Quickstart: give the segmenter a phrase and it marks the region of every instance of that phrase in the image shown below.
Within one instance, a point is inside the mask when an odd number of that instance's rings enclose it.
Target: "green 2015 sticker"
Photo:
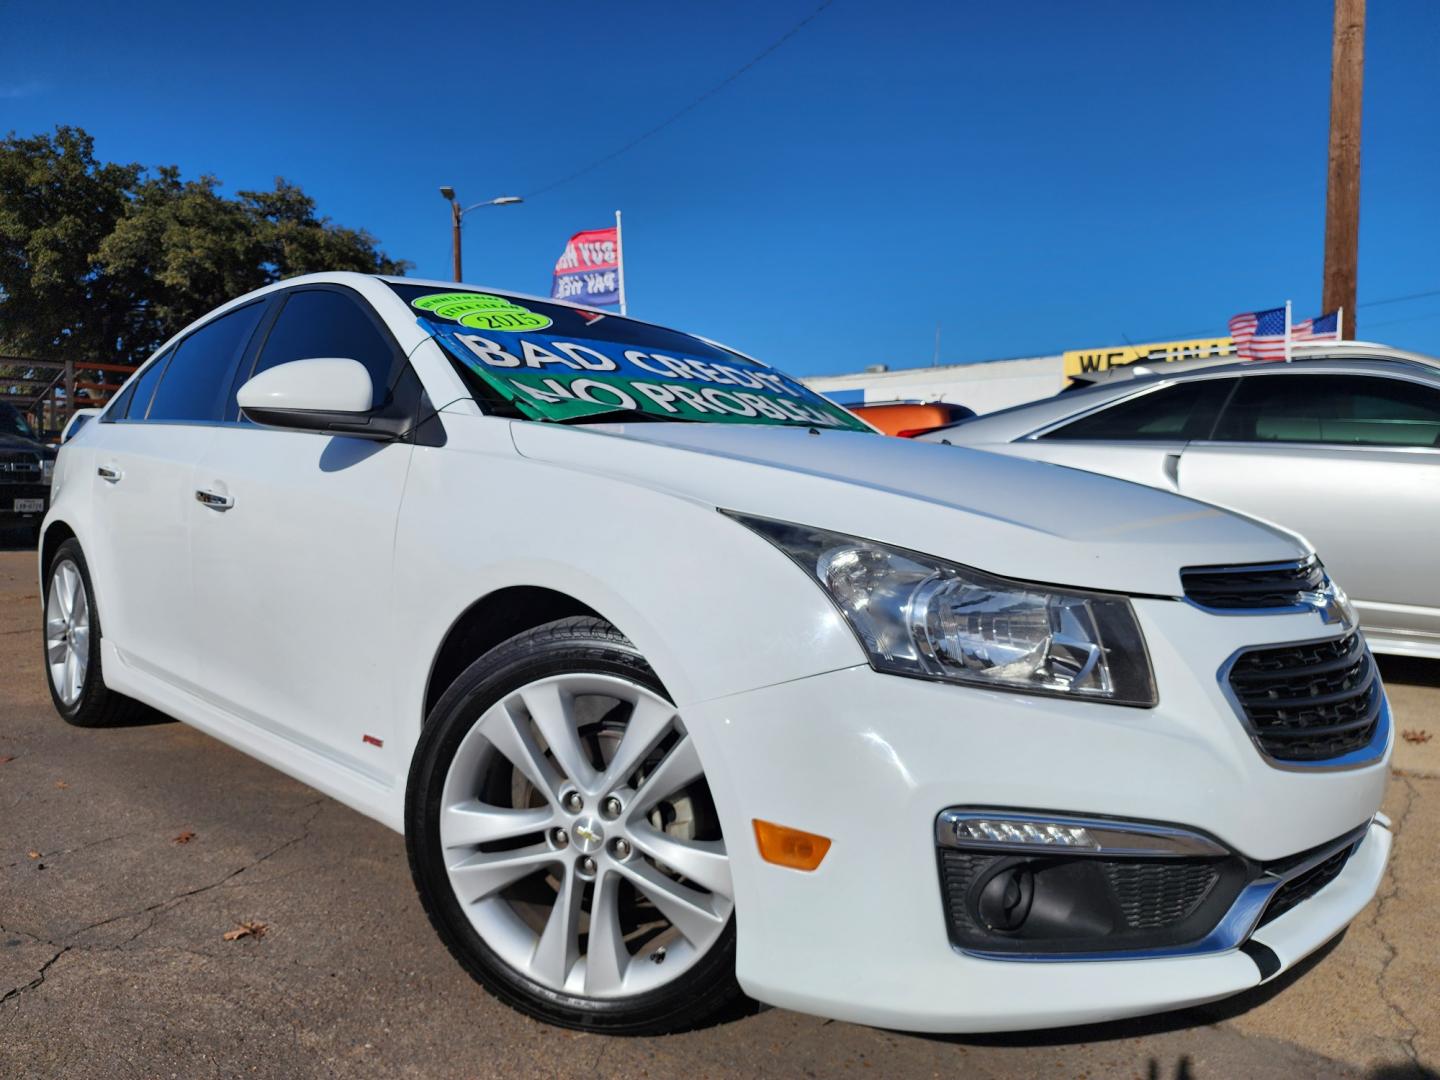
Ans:
[[[505,298],[493,295],[462,292],[430,294],[411,302],[413,307],[432,313],[438,317],[456,321],[465,327],[512,332],[543,329],[553,324],[550,318],[520,306]]]

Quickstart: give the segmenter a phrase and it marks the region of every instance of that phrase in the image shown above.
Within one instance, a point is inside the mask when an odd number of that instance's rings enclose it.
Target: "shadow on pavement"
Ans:
[[[1376,659],[1383,679],[1387,684],[1403,684],[1430,687],[1440,687],[1440,661],[1403,656],[1378,655]]]
[[[1368,1074],[1370,1080],[1440,1080],[1440,1072],[1420,1062],[1414,1062],[1404,1065],[1393,1065],[1381,1066]]]
[[[13,528],[0,527],[0,551],[21,551],[26,550],[33,551],[37,549],[36,537],[33,529],[29,527]]]

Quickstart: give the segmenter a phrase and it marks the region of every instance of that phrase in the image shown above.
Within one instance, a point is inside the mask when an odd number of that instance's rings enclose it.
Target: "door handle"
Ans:
[[[119,470],[108,466],[99,466],[97,469],[98,476],[104,480],[112,484],[117,483],[121,478],[121,474]]]
[[[206,507],[219,511],[224,511],[234,507],[234,500],[231,496],[206,489],[196,489],[195,494],[196,500]]]

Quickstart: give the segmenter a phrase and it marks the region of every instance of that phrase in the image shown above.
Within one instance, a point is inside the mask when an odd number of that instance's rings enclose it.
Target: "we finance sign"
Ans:
[[[1067,380],[1079,375],[1096,373],[1138,362],[1163,363],[1190,359],[1224,357],[1234,355],[1233,338],[1223,337],[1074,350],[1063,352],[1063,372]]]

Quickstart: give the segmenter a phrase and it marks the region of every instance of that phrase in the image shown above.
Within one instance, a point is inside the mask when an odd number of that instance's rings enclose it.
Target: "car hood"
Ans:
[[[723,509],[805,524],[907,547],[1001,575],[1082,588],[1164,596],[1181,595],[1180,567],[1284,561],[1308,554],[1310,549],[1295,535],[1210,505],[1139,485],[1065,467],[970,450],[862,433],[751,425],[653,423],[568,426],[519,421],[512,426],[516,450],[526,458],[642,484]]]

